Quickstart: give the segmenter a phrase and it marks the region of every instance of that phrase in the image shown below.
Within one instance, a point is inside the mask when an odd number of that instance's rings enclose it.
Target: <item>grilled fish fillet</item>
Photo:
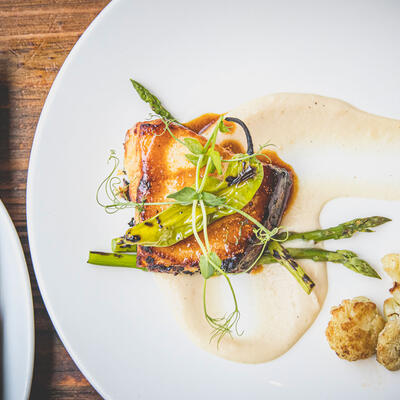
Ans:
[[[129,187],[129,194],[132,201],[165,202],[167,195],[195,183],[195,166],[186,159],[187,149],[173,138],[165,129],[164,122],[160,119],[138,123],[126,133],[124,167],[130,182]],[[222,268],[227,272],[237,272],[247,269],[259,255],[261,248],[253,232],[254,226],[244,217],[236,213],[220,219],[208,226],[208,234],[212,251],[216,252],[222,261]],[[291,176],[287,170],[268,164],[264,164],[264,177],[263,182],[253,198],[242,210],[260,222],[270,230],[279,225],[290,195],[292,184]],[[193,235],[169,247],[156,247],[138,246],[137,257],[137,265],[152,271],[191,274],[199,270],[198,262],[201,251]],[[206,139],[182,125],[171,123],[169,127],[173,134],[180,139],[191,137],[199,140],[204,146]],[[136,214],[135,219],[140,222],[152,217],[168,206],[147,206],[140,214]],[[234,154],[221,147],[215,146],[225,160],[231,158]],[[199,234],[203,241],[203,233]]]

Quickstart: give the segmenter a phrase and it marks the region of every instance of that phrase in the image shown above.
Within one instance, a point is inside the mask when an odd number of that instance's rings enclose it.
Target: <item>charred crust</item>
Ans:
[[[128,223],[129,226],[131,227],[135,226],[135,219],[133,216],[130,221]]]
[[[281,260],[281,257],[278,251],[277,250],[273,250],[273,257],[279,260],[280,258]]]
[[[135,130],[136,133],[142,135],[149,134],[155,134],[159,135],[164,133],[166,131],[165,127],[165,123],[160,119],[156,119],[151,121],[143,122],[137,124]],[[180,125],[178,124],[170,121],[169,126],[172,127],[176,127]]]
[[[194,272],[189,270],[183,270],[182,272],[183,274],[192,275],[194,274]]]
[[[140,235],[132,235],[129,234],[125,235],[125,240],[130,242],[135,243],[139,241],[140,241],[141,238]]]
[[[392,295],[395,291],[400,290],[400,283],[398,282],[394,282],[393,285],[393,287],[389,289],[389,291]]]
[[[119,244],[118,242],[118,245],[122,248],[130,248],[133,246],[130,244],[125,244],[127,243]]]
[[[146,259],[146,263],[149,265],[153,265],[154,263],[154,258],[150,256],[147,256]]]
[[[145,193],[151,188],[151,185],[149,180],[147,174],[144,174],[141,179],[138,186],[138,192]]]
[[[153,264],[151,265],[147,265],[148,270],[153,272],[168,273],[172,273],[176,275],[183,272],[185,270],[184,267],[180,266],[167,266],[159,264]]]
[[[238,184],[246,181],[254,177],[256,173],[256,168],[250,165],[249,164],[246,168],[244,164],[242,169],[236,177],[230,176],[226,177],[226,182],[228,182],[228,186],[230,186]]]
[[[98,251],[91,251],[92,254],[94,254],[108,256],[111,254],[109,253]],[[116,253],[112,253],[112,256],[116,258],[120,258],[123,256],[121,255]]]
[[[149,271],[155,272],[170,273],[171,271],[174,267],[172,266],[166,266],[158,264],[152,264],[154,265],[149,265],[146,267],[150,270]]]
[[[182,273],[192,275],[198,272],[198,268],[192,265],[183,266],[179,265],[174,265],[168,266],[158,263],[156,263],[154,258],[148,254],[145,253],[137,256],[137,265],[143,268],[145,268],[152,272],[167,273],[177,275]],[[151,254],[154,250],[150,247],[146,246],[140,246],[140,249]]]
[[[237,272],[236,271],[236,267],[238,259],[238,257],[237,256],[233,256],[235,257],[224,259],[222,262],[221,268],[224,272],[229,273]]]
[[[154,129],[155,126],[156,128],[156,125],[152,123],[141,123],[140,128],[141,126],[141,130],[145,130],[150,129],[148,128]]]
[[[312,281],[307,274],[304,274],[302,278],[302,279],[305,283],[310,284],[310,287],[314,287],[315,285],[314,281],[313,283]]]
[[[297,262],[292,259],[288,259],[288,261],[291,266],[294,270],[297,270],[298,269],[298,265]]]

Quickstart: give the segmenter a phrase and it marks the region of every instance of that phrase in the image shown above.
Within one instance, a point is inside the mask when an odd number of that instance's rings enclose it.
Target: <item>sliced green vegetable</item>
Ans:
[[[190,205],[174,204],[155,216],[129,229],[126,233],[124,242],[128,244],[136,244],[161,247],[170,246],[184,239],[193,234],[192,219],[192,208]],[[212,177],[207,177],[204,185],[203,190],[225,200],[225,204],[240,209],[244,207],[254,196],[260,186],[263,179],[263,166],[255,157],[245,162],[241,161],[229,163],[222,180],[208,179]],[[216,204],[205,208],[209,224],[225,216],[235,213],[236,212],[225,208],[218,208],[217,204],[221,204],[222,200],[217,200],[206,195],[205,201],[209,204]],[[196,217],[195,224],[197,231],[201,231],[203,223],[200,207],[196,209]],[[248,175],[247,179],[236,184],[231,184],[238,176],[242,176],[244,170],[249,171],[251,168],[252,174]],[[188,188],[185,192],[185,200],[189,201],[189,196],[194,196],[194,189]],[[174,194],[174,196],[181,196],[181,194]]]
[[[117,238],[112,239],[111,246],[113,252],[136,252],[137,250],[137,245],[133,244],[129,244],[124,241],[124,238],[119,237]]]

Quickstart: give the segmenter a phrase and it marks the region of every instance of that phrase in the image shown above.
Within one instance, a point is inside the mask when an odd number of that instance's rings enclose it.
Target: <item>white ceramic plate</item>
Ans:
[[[22,248],[17,233],[4,205],[0,200],[0,319],[1,353],[2,394],[1,398],[13,400],[27,399],[30,392],[34,358],[34,324],[32,298],[29,276]]]
[[[151,88],[181,120],[188,120],[204,112],[223,112],[253,98],[276,91],[311,92],[343,99],[367,111],[399,118],[400,95],[398,3],[368,1],[304,2],[242,1],[163,1],[141,2],[119,0],[108,6],[88,29],[72,51],[55,81],[42,112],[33,146],[28,179],[28,223],[31,252],[40,289],[53,322],[68,351],[95,388],[106,398],[228,398],[292,398],[294,394],[312,399],[357,396],[373,398],[377,393],[391,395],[393,376],[379,369],[377,381],[370,379],[378,368],[371,360],[366,362],[368,372],[354,364],[341,363],[329,349],[323,336],[327,315],[326,308],[311,329],[287,354],[273,362],[261,365],[243,365],[216,358],[195,347],[179,329],[149,276],[138,271],[90,267],[86,263],[88,249],[109,250],[109,239],[117,235],[128,219],[127,213],[109,216],[95,204],[94,193],[103,175],[109,149],[121,149],[125,131],[148,114],[149,108],[139,101],[128,80],[132,76]]]

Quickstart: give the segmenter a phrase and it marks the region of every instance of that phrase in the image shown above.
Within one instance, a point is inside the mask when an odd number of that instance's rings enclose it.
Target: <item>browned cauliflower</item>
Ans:
[[[344,300],[340,306],[334,307],[331,310],[332,317],[326,330],[326,336],[330,346],[336,353],[339,357],[350,361],[354,361],[372,356],[375,352],[379,333],[384,328],[385,322],[374,303],[367,298],[363,297],[357,297],[350,300]]]
[[[389,298],[385,300],[383,308],[384,310],[384,314],[387,320],[393,319],[391,318],[393,317],[400,317],[400,306],[398,302],[397,302],[395,298]]]
[[[387,274],[396,282],[400,282],[400,254],[396,254],[392,253],[394,254],[388,254],[384,256],[381,260],[384,269]]]
[[[397,303],[400,304],[400,283],[395,281],[393,286],[389,291],[392,295]]]
[[[384,301],[384,313],[388,320],[384,328],[379,335],[377,346],[377,361],[383,365],[389,370],[394,371],[400,369],[400,305],[394,298],[390,298]]]

